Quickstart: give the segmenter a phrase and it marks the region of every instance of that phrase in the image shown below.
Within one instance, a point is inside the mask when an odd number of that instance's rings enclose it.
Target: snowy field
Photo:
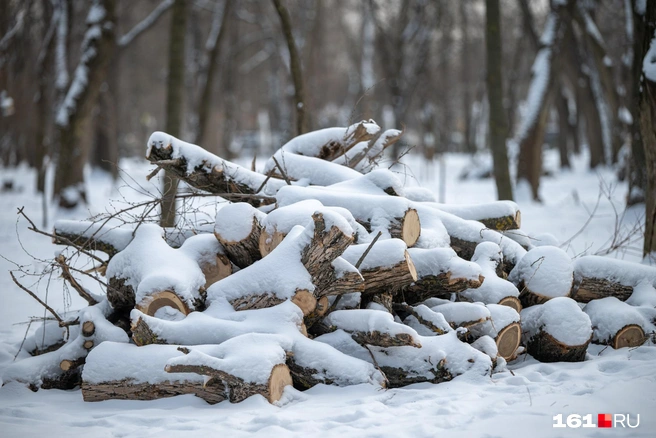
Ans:
[[[429,436],[496,437],[524,435],[539,437],[623,436],[655,437],[656,433],[656,350],[653,346],[616,350],[590,345],[586,362],[544,364],[522,354],[506,370],[485,378],[465,375],[440,385],[420,384],[385,391],[366,385],[339,388],[320,385],[302,393],[288,387],[278,407],[271,405],[258,395],[238,404],[222,403],[212,406],[191,395],[153,401],[108,401],[84,404],[80,391],[42,390],[36,393],[14,382],[0,388],[0,437],[61,436],[231,436],[379,436],[420,437]],[[522,230],[535,239],[556,240],[569,255],[600,254],[640,262],[642,242],[638,228],[645,209],[637,207],[624,212],[625,183],[618,183],[612,170],[587,171],[584,157],[574,159],[573,171],[558,171],[542,180],[543,204],[532,203],[520,193],[517,198],[522,212]],[[49,238],[28,232],[25,219],[18,220],[16,209],[21,206],[39,227],[43,222],[41,199],[33,193],[34,174],[26,169],[2,170],[2,180],[13,178],[15,191],[0,193],[0,336],[0,371],[14,359],[27,328],[26,321],[32,316],[43,316],[43,308],[13,284],[7,271],[16,267],[9,261],[39,269],[42,259],[50,258],[62,248],[52,245]],[[134,180],[124,176],[117,189],[105,174],[94,174],[89,177],[90,211],[74,213],[78,219],[104,211],[108,199],[143,200],[144,195],[126,187],[139,184],[152,193],[155,186],[144,179],[150,170],[145,161],[125,161],[121,166]],[[497,193],[491,180],[458,180],[459,173],[471,164],[465,156],[451,155],[446,157],[445,203],[474,203],[494,201]],[[639,414],[640,426],[634,429],[553,429],[553,415],[592,414],[595,422],[599,413],[630,414],[632,424]],[[411,185],[416,178],[423,186],[440,193],[439,163],[428,166],[411,157],[407,161],[414,172],[403,175]],[[51,278],[48,301],[60,314],[86,304],[76,295],[63,295],[61,279]],[[38,284],[27,284],[45,299],[47,279]],[[556,155],[547,155],[547,165],[554,169]],[[50,211],[48,229],[56,217]]]

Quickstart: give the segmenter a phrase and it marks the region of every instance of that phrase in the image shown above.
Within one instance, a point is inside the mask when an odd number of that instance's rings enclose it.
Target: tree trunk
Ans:
[[[486,0],[486,39],[487,61],[487,93],[489,105],[489,120],[490,142],[494,166],[494,175],[497,187],[498,199],[503,200],[513,200],[513,194],[506,147],[506,116],[503,106],[502,56],[499,0]]]
[[[643,71],[641,77],[645,80],[639,81],[642,87],[640,95],[639,118],[641,129],[647,175],[647,189],[645,193],[646,206],[645,213],[645,226],[643,254],[650,257],[653,264],[656,257],[656,76],[653,71],[654,67],[654,60],[648,57],[650,52],[652,57],[656,46],[653,42],[656,28],[656,2],[647,2],[643,25],[645,29],[643,36],[643,51],[635,55],[645,60],[643,69],[648,68],[650,72]]]
[[[167,86],[166,119],[166,131],[176,137],[180,136],[184,101],[183,100],[185,65],[185,44],[187,5],[186,0],[175,0],[172,10],[169,47],[169,64]],[[176,196],[179,179],[170,172],[166,172],[164,179],[163,197],[162,201],[160,225],[164,227],[175,227],[176,213]]]
[[[282,3],[282,0],[273,0],[275,8],[280,18],[283,33],[288,47],[290,58],[290,68],[295,91],[294,102],[296,113],[296,134],[299,135],[306,133],[308,129],[308,123],[305,105],[305,97],[302,72],[301,61],[297,49],[293,34],[290,16],[288,11]]]
[[[559,133],[558,144],[560,160],[560,168],[571,168],[571,165],[569,161],[569,152],[570,150],[569,145],[572,138],[571,134],[572,128],[569,121],[570,114],[567,97],[563,93],[562,87],[556,98],[556,106],[558,113]]]
[[[467,6],[467,2],[463,1],[458,3],[461,20],[462,39],[461,56],[461,77],[464,86],[462,92],[462,101],[464,122],[463,131],[464,148],[467,153],[474,154],[476,150],[475,144],[472,140],[471,130],[471,108],[472,104],[471,91],[472,84],[470,79],[471,66],[469,49],[468,15]]]
[[[84,186],[84,169],[89,153],[89,146],[84,141],[91,122],[93,106],[96,104],[101,85],[105,80],[112,54],[115,48],[115,0],[95,0],[92,4],[92,8],[99,8],[105,11],[105,15],[90,14],[87,20],[89,28],[82,44],[82,56],[75,75],[57,115],[57,122],[59,129],[60,149],[55,178],[54,194],[59,200],[60,208],[74,208],[82,202],[86,202],[86,194]]]

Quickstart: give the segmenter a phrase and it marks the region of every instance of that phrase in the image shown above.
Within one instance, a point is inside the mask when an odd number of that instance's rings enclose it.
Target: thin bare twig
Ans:
[[[280,171],[287,185],[291,185],[291,182],[289,178],[278,161],[275,156],[272,156],[273,161]]]
[[[59,323],[61,327],[65,324],[64,320],[59,316],[55,310],[51,308],[48,304],[43,301],[35,294],[24,286],[17,280],[12,271],[10,271],[10,275],[15,284],[20,288],[27,293],[37,301],[49,311]]]
[[[91,296],[88,291],[85,290],[73,276],[70,271],[69,267],[66,263],[66,258],[61,254],[60,254],[54,259],[60,267],[62,271],[62,277],[71,284],[71,285],[78,293],[83,299],[85,299],[90,306],[94,305],[98,303],[96,299]]]

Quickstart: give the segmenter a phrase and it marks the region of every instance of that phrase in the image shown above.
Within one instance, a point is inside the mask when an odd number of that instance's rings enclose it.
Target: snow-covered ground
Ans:
[[[586,362],[544,364],[524,355],[508,365],[508,370],[486,378],[464,375],[440,385],[416,384],[404,388],[383,391],[367,385],[339,388],[319,385],[304,393],[288,388],[279,406],[272,406],[258,395],[238,404],[223,403],[211,406],[191,395],[153,401],[109,401],[84,404],[80,391],[41,390],[35,394],[20,384],[10,383],[0,389],[0,436],[239,436],[263,435],[274,436],[460,436],[467,437],[528,435],[537,437],[566,436],[629,436],[654,437],[656,428],[656,348],[649,346],[620,350],[591,345]],[[557,240],[571,257],[583,254],[603,254],[639,262],[642,243],[638,229],[644,209],[639,206],[624,212],[625,183],[618,184],[611,169],[588,172],[584,156],[574,159],[574,169],[543,178],[541,191],[544,204],[533,203],[519,194],[523,230],[534,239]],[[43,221],[41,199],[33,193],[33,172],[23,168],[15,170],[2,170],[2,180],[13,178],[16,191],[0,193],[0,324],[0,372],[13,359],[24,336],[29,316],[43,316],[43,308],[14,285],[7,271],[16,267],[8,260],[40,270],[46,262],[32,259],[48,260],[62,248],[52,245],[49,238],[27,231],[27,222],[16,215],[17,207],[25,206],[25,211],[39,227]],[[145,196],[124,186],[141,184],[145,190],[156,191],[144,178],[150,170],[144,160],[122,162],[122,167],[134,180],[125,176],[118,190],[105,174],[94,174],[88,179],[92,214],[104,211],[108,198],[138,200]],[[446,159],[445,203],[476,203],[494,201],[497,194],[491,180],[457,180],[462,169],[471,166],[467,157],[449,154]],[[553,428],[555,414],[593,414],[594,423],[599,413],[630,414],[633,425],[638,414],[641,423],[637,429]],[[81,307],[85,304],[76,294],[62,294],[62,281],[53,277],[36,284],[25,278],[25,283],[45,299],[46,283],[50,281],[49,303],[60,312]],[[411,156],[405,178],[419,180],[423,186],[440,193],[439,163],[427,166]],[[557,156],[547,153],[547,162],[552,169]],[[52,226],[53,214],[50,210],[48,227]],[[95,291],[93,283],[84,284]]]

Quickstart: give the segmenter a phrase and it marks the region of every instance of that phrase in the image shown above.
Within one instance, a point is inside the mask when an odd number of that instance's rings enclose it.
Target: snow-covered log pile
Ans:
[[[218,196],[216,220],[211,228],[185,220],[185,229],[165,230],[153,224],[112,228],[96,222],[57,221],[53,242],[106,255],[107,295],[90,299],[90,305],[60,324],[48,323],[23,342],[28,353],[2,373],[2,381],[18,380],[36,388],[71,388],[80,385],[85,400],[148,399],[192,393],[212,404],[226,399],[235,403],[257,394],[274,404],[288,385],[303,391],[317,384],[345,386],[365,383],[385,387],[398,387],[419,382],[445,382],[467,372],[485,376],[525,351],[542,361],[583,361],[589,342],[608,344],[615,348],[640,345],[654,332],[656,269],[599,257],[572,258],[556,246],[536,246],[520,229],[521,215],[517,205],[506,201],[475,206],[438,204],[427,189],[405,186],[393,171],[375,168],[387,147],[400,139],[402,131],[382,129],[371,120],[348,127],[326,129],[296,137],[278,150],[260,173],[215,156],[205,150],[161,132],[152,134],[145,155],[151,163],[176,175],[192,187]]]

